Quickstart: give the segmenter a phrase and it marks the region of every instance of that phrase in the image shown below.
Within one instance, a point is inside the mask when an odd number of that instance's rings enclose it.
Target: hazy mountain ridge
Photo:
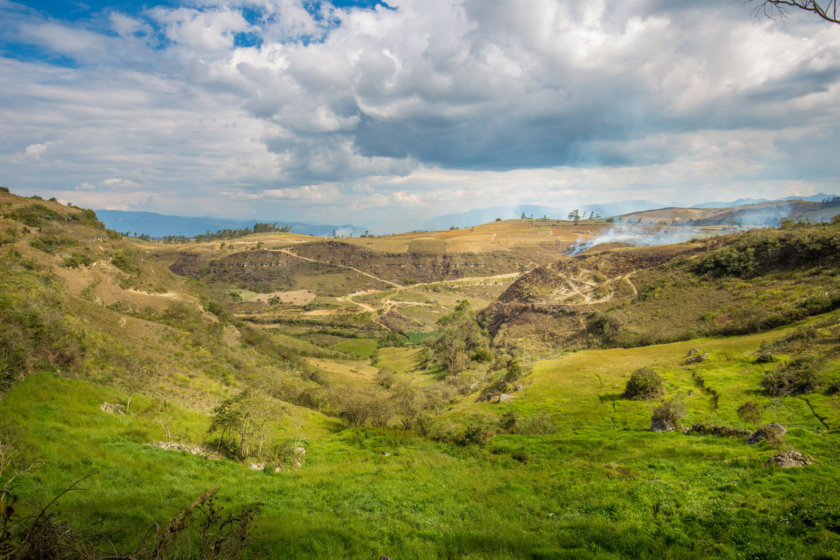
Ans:
[[[453,227],[470,227],[493,221],[499,218],[503,220],[521,218],[523,214],[527,217],[540,218],[545,216],[552,219],[567,219],[568,214],[576,208],[563,208],[524,204],[510,207],[501,206],[497,207],[475,209],[465,212],[436,216],[425,221],[424,228],[431,230],[441,230]],[[593,212],[603,218],[616,215],[662,207],[658,203],[645,200],[628,200],[609,203],[585,205],[578,207],[582,216],[587,217]]]
[[[743,198],[728,202],[706,202],[698,204],[692,206],[692,208],[723,208],[757,204],[776,201],[782,201],[799,200],[815,202],[819,202],[837,195],[833,195],[822,193],[806,196],[790,196],[777,199],[755,198]]]
[[[179,236],[190,237],[226,229],[241,229],[253,227],[255,223],[274,223],[291,226],[291,232],[322,237],[332,236],[334,231],[339,236],[357,236],[364,233],[365,229],[350,224],[340,225],[324,225],[290,222],[268,218],[264,219],[245,220],[210,217],[192,217],[165,215],[151,212],[111,210],[96,210],[96,214],[107,227],[116,231],[149,235],[154,238],[161,238],[167,236]]]

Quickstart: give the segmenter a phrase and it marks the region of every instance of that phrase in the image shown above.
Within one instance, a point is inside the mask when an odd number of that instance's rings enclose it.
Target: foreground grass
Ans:
[[[358,429],[340,431],[310,430],[305,467],[272,475],[254,471],[234,462],[209,460],[145,445],[161,437],[154,423],[140,412],[147,403],[139,402],[135,415],[115,416],[99,411],[99,403],[119,398],[108,388],[40,373],[15,386],[0,404],[0,415],[22,426],[42,467],[19,480],[18,490],[30,508],[46,502],[80,477],[90,475],[81,491],[64,495],[55,510],[81,528],[102,521],[102,529],[122,529],[116,544],[126,546],[148,534],[151,523],[168,519],[209,487],[219,486],[221,505],[260,504],[252,554],[294,558],[373,558],[385,553],[395,558],[605,558],[610,557],[839,558],[840,499],[835,490],[840,470],[840,438],[835,430],[818,434],[801,428],[791,430],[788,443],[816,457],[819,464],[801,469],[778,470],[763,466],[773,451],[765,443],[750,447],[737,440],[674,434],[652,434],[636,428],[583,428],[544,436],[498,435],[484,447],[446,445],[401,432]],[[207,419],[197,412],[182,411],[183,429],[193,439],[199,438]]]

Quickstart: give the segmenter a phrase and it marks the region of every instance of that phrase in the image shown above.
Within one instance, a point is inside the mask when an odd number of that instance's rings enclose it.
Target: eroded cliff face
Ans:
[[[394,253],[374,251],[337,241],[326,241],[302,244],[288,249],[256,250],[241,251],[215,259],[209,259],[197,253],[183,252],[169,268],[176,274],[193,277],[208,282],[225,282],[243,287],[257,288],[257,291],[291,289],[295,284],[295,277],[334,273],[348,275],[348,294],[355,285],[351,278],[363,278],[367,288],[382,289],[394,284],[403,285],[456,279],[471,276],[486,276],[515,272],[521,267],[516,255],[504,252],[490,253],[434,254],[408,252]]]

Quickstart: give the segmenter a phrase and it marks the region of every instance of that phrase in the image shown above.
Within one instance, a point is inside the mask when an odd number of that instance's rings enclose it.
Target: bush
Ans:
[[[56,250],[59,249],[78,245],[78,242],[72,238],[47,235],[33,239],[29,242],[32,247],[47,253],[51,253]]]
[[[786,224],[787,227],[780,229],[765,229],[748,232],[737,237],[733,243],[714,252],[700,261],[695,267],[695,272],[715,276],[750,276],[775,270],[835,264],[840,256],[840,232],[835,224],[803,225]]]
[[[390,389],[396,381],[395,373],[392,367],[388,366],[385,366],[379,370],[376,375],[376,382],[381,386],[387,389]]]
[[[658,425],[664,428],[656,431],[669,431],[674,429],[678,429],[682,427],[682,421],[686,414],[686,409],[684,403],[677,399],[664,402],[654,410],[651,419],[653,429]]]
[[[483,446],[495,435],[491,431],[484,427],[476,425],[471,425],[466,428],[463,436],[460,441],[461,445],[469,445],[473,444]]]
[[[136,261],[136,255],[132,252],[128,250],[119,250],[111,260],[111,264],[118,268],[123,272],[130,274],[139,272],[139,267]]]
[[[81,266],[89,266],[92,264],[92,260],[89,256],[85,255],[75,252],[73,252],[71,256],[65,257],[62,263],[62,266],[68,268],[78,268]]]
[[[803,357],[793,360],[772,372],[767,373],[762,381],[763,388],[770,394],[775,396],[804,394],[812,392],[819,387],[819,383],[813,359],[809,357]]]
[[[377,344],[378,348],[389,347],[404,347],[410,344],[410,340],[404,334],[393,331],[389,331],[386,335],[379,340]]]
[[[480,363],[490,363],[493,359],[493,355],[490,349],[485,346],[481,346],[476,349],[472,357],[473,360]]]
[[[625,390],[622,396],[627,399],[636,400],[649,400],[660,396],[664,394],[663,381],[659,375],[649,368],[639,368],[631,374],[631,376],[626,385]]]
[[[500,418],[499,425],[500,430],[509,433],[520,433],[520,416],[516,411],[510,410],[504,413]]]
[[[740,406],[737,410],[737,415],[743,422],[757,425],[761,419],[761,409],[758,404],[752,401],[747,401]]]
[[[8,212],[4,213],[4,217],[13,219],[30,227],[39,227],[46,221],[55,219],[59,216],[54,212],[45,206],[40,204],[34,204],[17,208]]]

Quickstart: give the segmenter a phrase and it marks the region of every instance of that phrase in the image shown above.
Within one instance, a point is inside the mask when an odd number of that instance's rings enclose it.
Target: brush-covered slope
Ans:
[[[209,409],[248,380],[266,378],[302,386],[317,385],[300,379],[296,355],[279,342],[249,328],[235,323],[225,309],[209,298],[201,284],[178,276],[148,257],[142,245],[106,229],[91,211],[64,206],[56,202],[24,198],[0,191],[0,367],[0,386],[7,387],[35,371],[47,370],[114,385],[132,393],[143,392],[148,395]]]
[[[641,248],[597,249],[538,268],[517,280],[482,314],[484,323],[496,337],[496,344],[548,349],[594,346],[634,346],[710,335],[755,332],[836,308],[840,303],[840,222],[811,225],[799,224],[779,229],[766,229],[674,245]]]

